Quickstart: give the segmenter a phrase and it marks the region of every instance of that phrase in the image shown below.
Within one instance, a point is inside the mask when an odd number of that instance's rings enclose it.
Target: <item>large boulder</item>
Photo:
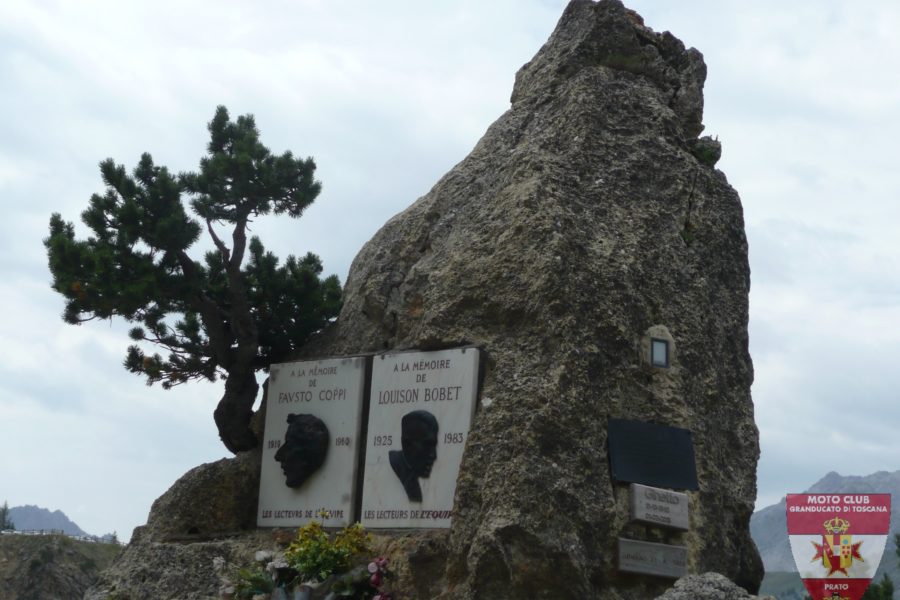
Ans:
[[[740,199],[714,164],[719,144],[700,138],[705,67],[700,51],[688,49],[670,33],[654,33],[617,0],[572,0],[547,44],[517,73],[511,108],[490,127],[473,151],[412,206],[389,221],[357,255],[347,280],[345,305],[335,326],[305,350],[307,356],[476,344],[484,350],[480,399],[458,480],[446,573],[446,598],[572,598],[647,598],[666,589],[666,583],[617,573],[615,540],[620,534],[664,542],[661,534],[628,526],[627,489],[611,481],[606,443],[608,417],[638,419],[692,430],[700,491],[691,494],[691,531],[676,540],[689,546],[689,572],[716,571],[755,593],[764,571],[747,529],[755,498],[758,437],[750,391],[753,373],[747,344],[749,266]],[[670,339],[673,350],[669,369],[652,368],[645,354],[649,334]]]
[[[473,151],[412,206],[389,221],[357,255],[346,283],[344,307],[336,323],[304,348],[299,357],[350,355],[404,349],[438,349],[472,343],[483,349],[479,401],[459,475],[451,530],[379,537],[400,575],[396,586],[410,598],[599,600],[651,598],[663,593],[672,582],[617,572],[617,536],[687,545],[689,573],[718,572],[755,594],[763,569],[747,528],[756,493],[755,472],[759,449],[750,390],[752,371],[747,335],[749,267],[740,199],[715,164],[722,150],[717,141],[701,137],[705,66],[701,55],[668,33],[655,33],[617,0],[572,0],[547,44],[517,73],[511,108],[490,127]],[[611,480],[607,449],[608,418],[636,419],[692,430],[700,491],[691,492],[690,532],[672,535],[629,524],[627,488]],[[647,357],[650,335],[670,341],[670,367],[654,368]],[[153,530],[161,534],[183,530],[189,521],[165,518]],[[250,490],[256,479],[234,477]],[[237,458],[220,468],[242,469]],[[243,508],[229,522],[243,522]]]
[[[225,585],[227,576],[234,573],[237,567],[253,565],[255,553],[260,549],[272,547],[275,543],[272,532],[247,532],[217,539],[200,538],[187,542],[158,542],[147,536],[136,537],[123,551],[110,568],[103,572],[99,580],[85,592],[84,600],[208,600],[220,597],[219,593]],[[218,566],[217,562],[228,566],[227,570]]]
[[[673,587],[655,600],[757,600],[757,596],[752,596],[743,589],[739,587],[720,574],[711,572],[698,575],[691,575],[678,580]],[[765,596],[759,600],[776,600],[770,596]]]
[[[149,537],[156,541],[194,540],[232,534],[255,527],[260,475],[260,450],[241,453],[233,459],[222,459],[193,468],[184,475],[164,494],[154,502],[149,513],[147,525],[136,529],[133,538]]]

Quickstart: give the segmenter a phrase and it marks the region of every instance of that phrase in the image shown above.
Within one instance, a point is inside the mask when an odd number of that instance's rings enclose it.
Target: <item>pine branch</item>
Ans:
[[[219,251],[225,263],[228,263],[230,254],[229,250],[217,235],[214,230],[210,219],[206,219],[207,228],[210,235],[215,245]]]

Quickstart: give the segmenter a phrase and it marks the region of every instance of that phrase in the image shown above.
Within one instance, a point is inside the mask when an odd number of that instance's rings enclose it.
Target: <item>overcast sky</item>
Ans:
[[[76,222],[92,193],[102,190],[96,163],[109,156],[131,168],[144,150],[174,171],[194,169],[208,139],[205,125],[221,103],[235,115],[252,112],[270,149],[315,157],[324,192],[300,221],[274,218],[256,223],[255,230],[279,256],[315,251],[343,282],[355,253],[385,221],[422,195],[474,146],[489,124],[508,108],[514,74],[545,42],[566,4],[561,0],[514,0],[422,2],[336,0],[76,1],[5,0],[0,3],[0,270],[0,501],[60,509],[91,534],[116,530],[123,539],[146,520],[151,503],[190,467],[226,456],[210,415],[221,393],[215,385],[194,385],[170,392],[150,387],[120,367],[128,342],[123,322],[67,326],[60,318],[64,300],[52,290],[42,243],[52,211]],[[857,475],[900,468],[900,407],[897,382],[900,357],[900,268],[898,263],[900,99],[900,5],[892,1],[627,1],[655,31],[669,30],[707,59],[705,131],[724,142],[719,166],[743,198],[752,273],[750,340],[756,375],[753,393],[762,446],[758,508],[809,486],[830,470]]]

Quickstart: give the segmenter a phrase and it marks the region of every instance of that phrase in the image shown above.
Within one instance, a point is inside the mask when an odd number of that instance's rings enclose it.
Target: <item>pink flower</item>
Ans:
[[[380,572],[376,572],[371,575],[370,579],[370,583],[373,587],[378,588],[382,583],[382,576]]]

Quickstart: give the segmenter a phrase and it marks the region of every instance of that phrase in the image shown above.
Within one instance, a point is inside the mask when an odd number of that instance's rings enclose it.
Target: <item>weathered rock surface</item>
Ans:
[[[304,351],[309,355],[477,344],[485,351],[481,400],[467,446],[458,484],[446,575],[446,598],[648,598],[665,589],[665,583],[617,574],[615,546],[617,535],[661,541],[662,535],[627,524],[627,491],[610,480],[606,448],[606,422],[609,417],[634,418],[691,429],[694,436],[700,491],[691,495],[691,532],[670,540],[689,545],[689,572],[716,571],[754,592],[762,576],[762,566],[747,529],[754,501],[758,437],[750,394],[752,370],[747,337],[749,273],[741,204],[724,175],[693,154],[702,125],[702,88],[706,71],[701,55],[668,33],[656,34],[616,0],[575,0],[568,6],[550,40],[517,75],[510,110],[494,123],[472,152],[411,207],[388,222],[358,254],[347,281],[345,306],[334,328]],[[652,369],[644,359],[642,340],[650,330],[670,334],[674,349],[670,369]]]
[[[232,459],[224,459],[196,467],[184,475],[162,496],[153,503],[146,526],[135,530],[135,537],[151,536],[155,541],[206,539],[212,536],[232,533],[255,528],[260,472],[260,451],[244,452]]]
[[[93,584],[84,594],[84,600],[157,600],[161,599],[206,600],[222,598],[221,592],[228,587],[228,578],[234,584],[236,568],[254,564],[256,554],[261,550],[273,552],[283,550],[296,531],[282,530],[248,530],[227,535],[199,536],[190,539],[154,541],[151,530],[137,531],[132,541],[115,560],[114,564],[97,578],[94,573]],[[446,535],[439,531],[375,536],[373,555],[388,557],[393,571],[405,594],[403,599],[433,598],[441,591],[446,560]],[[216,562],[224,563],[225,568],[217,567]],[[78,597],[73,594],[59,597]],[[81,589],[88,587],[89,580]]]
[[[139,537],[131,542],[115,562],[84,595],[84,600],[157,600],[161,599],[202,600],[218,598],[223,581],[215,561],[220,560],[230,565],[251,565],[257,549],[271,547],[274,543],[272,531],[258,531],[224,539],[210,540],[197,540],[190,543],[155,542],[146,537]]]
[[[8,600],[64,599],[79,598],[91,584],[97,580],[99,573],[109,565],[121,549],[119,545],[76,540],[63,535],[35,535],[8,534],[0,536],[0,599]]]
[[[260,473],[260,454],[259,450],[242,453],[234,458],[201,465],[187,472],[164,494],[153,503],[146,525],[135,529],[130,543],[109,570],[104,571],[84,598],[102,600],[114,593],[126,598],[205,598],[216,595],[220,581],[213,567],[212,559],[217,556],[236,564],[250,564],[255,551],[264,547],[273,547],[272,535],[254,532]]]
[[[655,34],[617,0],[571,1],[548,43],[517,73],[511,108],[492,125],[468,157],[445,175],[430,192],[391,220],[367,243],[354,261],[345,289],[345,304],[337,323],[303,349],[303,356],[349,355],[395,349],[436,349],[474,343],[484,349],[479,404],[458,480],[453,527],[448,531],[380,537],[379,546],[389,550],[406,598],[627,600],[657,597],[672,584],[660,579],[621,575],[616,568],[617,536],[685,544],[689,549],[689,573],[716,571],[754,593],[763,570],[747,528],[755,497],[758,433],[752,416],[752,364],[747,349],[749,265],[739,196],[713,166],[721,149],[715,140],[698,141],[702,129],[703,56],[668,33]],[[610,480],[605,424],[610,416],[689,428],[693,432],[700,492],[691,492],[691,532],[671,535],[628,524],[627,488]],[[158,551],[166,532],[184,530],[191,522],[201,531],[213,524],[195,518],[164,518],[138,537],[146,552]],[[650,334],[672,341],[671,365],[668,369],[650,367],[646,351]],[[170,540],[167,561],[206,560],[206,551],[194,543],[176,550]],[[224,472],[241,469],[240,458],[222,464],[220,475],[252,495],[258,483]],[[184,515],[192,493],[169,492],[165,511]],[[228,523],[246,522],[242,507],[221,505]],[[120,567],[139,565],[139,549]],[[154,569],[165,569],[165,560],[154,562]]]
[[[709,572],[701,575],[692,575],[678,580],[672,588],[656,599],[658,600],[754,600],[758,597],[751,595],[718,573]],[[770,596],[765,596],[760,600],[775,600]]]

